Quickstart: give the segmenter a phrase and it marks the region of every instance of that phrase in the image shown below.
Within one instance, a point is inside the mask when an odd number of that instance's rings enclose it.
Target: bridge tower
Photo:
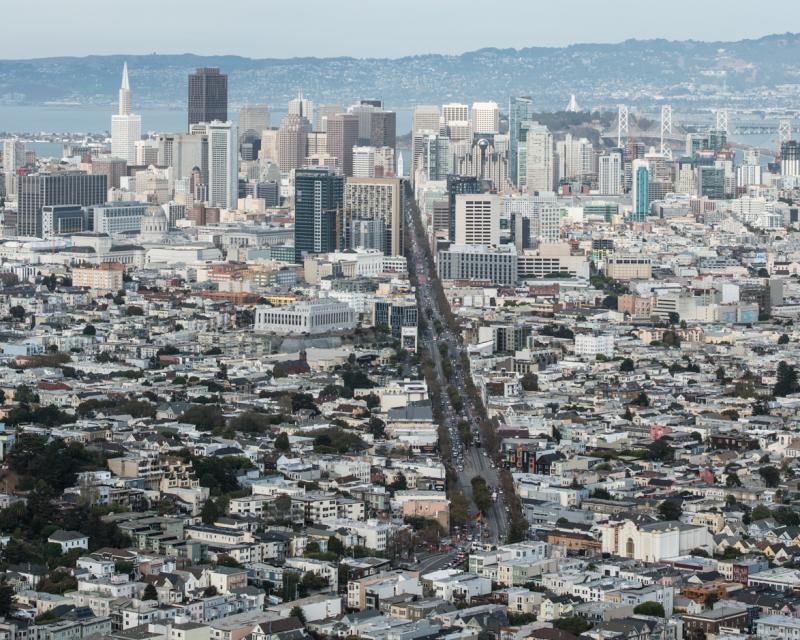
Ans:
[[[779,123],[778,132],[779,136],[779,146],[792,139],[793,135],[793,130],[792,123],[790,119],[781,119]]]
[[[729,134],[729,123],[728,110],[725,108],[721,108],[716,110],[715,115],[715,129],[719,131],[724,131]]]
[[[627,139],[629,132],[629,113],[627,105],[620,104],[618,107],[618,148],[623,148],[623,144]]]
[[[669,159],[672,159],[672,150],[668,145],[667,141],[672,132],[672,109],[671,105],[662,105],[661,109],[660,138],[660,153]]]

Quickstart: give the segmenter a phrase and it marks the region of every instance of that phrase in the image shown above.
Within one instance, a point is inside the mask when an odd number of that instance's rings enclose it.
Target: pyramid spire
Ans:
[[[127,62],[124,62],[121,85],[119,91],[119,109],[118,111],[119,115],[131,115],[131,95],[128,74]]]

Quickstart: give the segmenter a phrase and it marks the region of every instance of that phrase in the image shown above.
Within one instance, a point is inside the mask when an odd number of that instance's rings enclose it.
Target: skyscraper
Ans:
[[[431,133],[430,135],[424,135],[422,141],[423,148],[421,159],[421,166],[424,170],[427,180],[440,181],[446,180],[448,175],[453,172],[450,141],[448,137],[440,134]]]
[[[785,177],[800,177],[800,144],[794,140],[788,140],[781,144],[780,164],[781,168],[781,175]]]
[[[446,179],[448,198],[448,237],[452,243],[455,239],[455,218],[456,196],[460,194],[477,194],[482,192],[483,190],[480,180],[476,177],[470,176],[448,175]]]
[[[295,172],[294,197],[295,215],[295,255],[297,261],[301,261],[305,255],[334,251],[338,248],[341,223],[344,187],[344,178],[325,168],[317,169],[300,169]]]
[[[542,191],[546,192],[553,191],[555,183],[555,171],[553,155],[553,138],[546,126],[537,124],[532,126],[527,130],[526,185],[527,193],[532,193]]]
[[[431,105],[421,105],[414,108],[412,119],[412,165],[410,168],[410,173],[413,179],[415,171],[421,167],[421,158],[423,150],[423,139],[424,135],[438,134],[440,129],[440,116],[438,107]]]
[[[460,194],[455,196],[455,234],[454,243],[458,245],[477,245],[487,247],[500,245],[500,200],[498,194]]]
[[[375,147],[369,146],[358,146],[353,149],[353,176],[360,178],[368,178],[375,177]]]
[[[599,182],[599,193],[606,195],[618,195],[622,193],[622,178],[623,176],[622,155],[620,151],[612,151],[612,152],[599,158],[599,174],[598,178]]]
[[[213,207],[236,209],[238,201],[238,140],[237,127],[231,122],[212,121],[207,125],[208,145],[208,205]]]
[[[582,178],[595,173],[594,164],[594,151],[591,142],[585,138],[576,139],[568,132],[564,140],[556,142],[556,152],[558,163],[557,179],[566,179]]]
[[[642,221],[646,218],[649,206],[649,187],[650,175],[648,163],[643,160],[638,159],[633,161],[632,170],[633,177],[632,190],[632,205],[633,203],[632,219]]]
[[[448,127],[451,122],[462,122],[469,121],[469,109],[468,105],[459,103],[450,103],[442,106],[442,114],[441,118],[444,128]]]
[[[518,151],[520,143],[521,126],[522,122],[532,120],[534,111],[532,98],[527,96],[511,97],[509,104],[509,172],[511,181],[514,185],[519,186],[518,161]]]
[[[498,104],[495,102],[477,102],[472,104],[472,119],[471,117],[472,132],[476,134],[494,134],[499,133],[499,129],[500,117]]]
[[[344,176],[353,176],[353,147],[357,145],[358,140],[359,124],[358,116],[350,114],[337,114],[328,118],[327,123],[327,153],[337,159],[337,166]]]
[[[188,79],[188,123],[189,129],[194,124],[215,121],[226,122],[228,118],[228,75],[220,73],[219,68],[209,68],[205,67],[197,69],[195,73],[189,74]]]
[[[105,202],[107,198],[107,179],[105,175],[90,175],[83,172],[66,171],[58,173],[40,173],[17,177],[18,204],[17,235],[26,236],[42,237],[42,207],[49,205],[63,205],[67,204],[85,206],[97,205]]]
[[[343,112],[344,110],[340,105],[330,104],[324,104],[317,107],[316,112],[316,120],[314,123],[314,130],[323,133],[327,132],[327,120],[329,117]]]
[[[12,195],[16,194],[17,181],[16,174],[18,169],[24,166],[25,162],[25,147],[24,143],[15,138],[3,140],[3,167],[5,179],[5,191],[6,195]]]
[[[256,104],[252,105],[246,104],[240,107],[238,132],[241,138],[249,136],[261,138],[262,132],[271,126],[269,109],[266,104]]]
[[[312,101],[304,98],[302,92],[297,97],[289,101],[287,114],[292,115],[297,115],[305,118],[310,123],[314,123],[314,105]]]
[[[356,220],[379,220],[383,221],[384,237],[384,244],[381,249],[385,255],[391,256],[402,255],[403,251],[402,203],[403,193],[400,178],[353,178],[346,179],[344,201],[344,214],[347,221],[345,228],[348,232],[353,228],[352,222]],[[347,246],[352,248],[352,238],[347,238]]]
[[[311,130],[310,122],[304,117],[294,114],[287,114],[283,119],[278,132],[278,164],[281,172],[287,173],[300,168],[304,165],[308,146],[308,135]]]
[[[135,148],[135,143],[141,139],[141,117],[131,113],[132,103],[128,75],[127,63],[124,63],[121,85],[119,91],[119,98],[118,113],[112,116],[112,156],[125,160],[129,164],[135,164],[136,157]]]

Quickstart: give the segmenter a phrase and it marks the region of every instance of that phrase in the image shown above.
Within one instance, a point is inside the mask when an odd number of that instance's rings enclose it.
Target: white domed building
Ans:
[[[163,241],[169,230],[169,224],[166,216],[161,206],[155,205],[148,208],[141,220],[140,237],[143,242],[158,242]]]

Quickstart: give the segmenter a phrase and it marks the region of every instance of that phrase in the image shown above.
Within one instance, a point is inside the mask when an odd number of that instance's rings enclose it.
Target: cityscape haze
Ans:
[[[800,622],[800,40],[797,3],[640,2],[420,2],[151,2],[122,7],[96,0],[60,3],[31,0],[6,10],[0,61],[0,638],[17,640],[797,640]]]

